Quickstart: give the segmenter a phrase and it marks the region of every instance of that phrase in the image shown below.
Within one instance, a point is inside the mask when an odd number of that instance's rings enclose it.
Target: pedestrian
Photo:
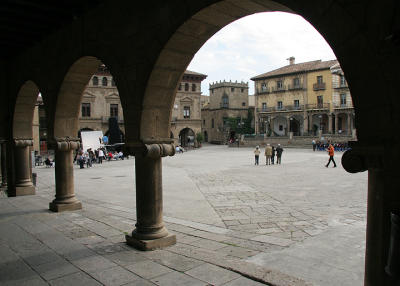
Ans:
[[[271,164],[274,164],[274,160],[276,152],[275,148],[272,144],[271,149],[272,147],[271,160]]]
[[[103,159],[104,157],[104,153],[102,149],[99,149],[98,152],[99,163],[102,164]]]
[[[277,164],[281,164],[281,158],[283,150],[283,149],[279,143],[276,149]]]
[[[259,165],[259,156],[261,152],[258,145],[257,147],[256,145],[255,151],[254,149],[255,159],[255,165]]]
[[[267,144],[265,148],[265,149],[266,165],[270,165],[271,164],[272,148],[270,145],[271,144]]]
[[[328,168],[329,165],[331,161],[333,162],[334,166],[334,168],[337,167],[337,166],[334,159],[334,148],[331,143],[330,145],[329,143],[328,149],[327,151],[329,156],[329,160],[327,164],[324,166]]]
[[[313,138],[312,142],[312,146],[314,153],[316,149],[316,142]]]

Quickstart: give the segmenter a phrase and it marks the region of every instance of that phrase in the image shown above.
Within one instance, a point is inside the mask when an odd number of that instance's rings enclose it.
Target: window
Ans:
[[[112,78],[111,83],[111,84],[113,87],[117,85],[116,84],[114,80],[114,78]]]
[[[346,106],[346,94],[340,94],[340,105],[342,106]]]
[[[283,131],[283,125],[279,125],[279,131]]]
[[[110,117],[117,117],[118,119],[118,104],[110,104]]]
[[[322,108],[323,106],[323,96],[321,95],[322,96],[317,96],[317,103],[319,108]]]
[[[241,93],[245,92],[244,91],[244,88],[241,88]]]
[[[90,103],[82,103],[82,117],[90,117],[91,114]]]
[[[278,80],[280,81],[277,81],[277,88],[278,90],[283,88],[283,85],[282,80]]]
[[[242,102],[242,106],[246,106],[246,103],[244,102]]]
[[[278,101],[277,104],[277,109],[280,110],[283,108],[282,101]]]
[[[234,92],[234,88],[232,86],[231,91],[232,92]]]
[[[261,90],[263,91],[267,91],[267,84],[266,83],[262,83],[261,86]]]
[[[203,120],[203,126],[205,126],[206,125],[205,120],[204,118]]]
[[[222,107],[227,108],[229,107],[229,97],[225,94],[222,98]]]
[[[293,87],[296,88],[300,87],[300,82],[299,78],[294,78],[293,81]]]
[[[294,106],[297,110],[299,107],[299,100],[294,100]]]
[[[192,84],[192,90],[193,92],[196,91],[196,84]]]
[[[346,86],[346,83],[344,75],[340,75],[340,86]]]
[[[93,87],[94,86],[98,86],[98,77],[96,76],[94,76],[92,80]]]
[[[317,76],[317,82],[318,84],[322,84],[323,82],[323,76]]]
[[[184,106],[184,109],[183,114],[184,118],[190,118],[190,106]]]
[[[105,77],[103,77],[102,80],[102,86],[107,86],[108,84],[108,79]]]
[[[189,91],[189,84],[187,83],[185,83],[185,91]]]
[[[214,119],[212,117],[211,124],[211,128],[214,128]]]
[[[267,103],[265,102],[263,102],[262,105],[262,111],[266,111],[267,107]]]

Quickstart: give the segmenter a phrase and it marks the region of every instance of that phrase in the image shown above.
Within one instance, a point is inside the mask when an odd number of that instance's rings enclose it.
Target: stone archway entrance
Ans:
[[[207,131],[204,131],[204,142],[208,142],[208,135]]]
[[[195,139],[195,135],[194,131],[190,128],[185,128],[181,130],[179,134],[179,141],[181,146],[184,147],[193,147],[194,145]]]

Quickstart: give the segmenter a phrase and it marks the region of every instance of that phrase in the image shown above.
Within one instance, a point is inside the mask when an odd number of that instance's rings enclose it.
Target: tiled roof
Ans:
[[[315,70],[328,69],[332,66],[338,63],[338,61],[337,60],[333,60],[327,61],[315,60],[317,61],[313,61],[296,64],[288,65],[272,71],[256,76],[251,78],[251,80],[263,79],[266,78],[279,76],[289,74],[302,72],[306,72]]]
[[[187,69],[184,73],[184,75],[194,75],[203,77],[207,77],[207,75],[203,74],[188,70]]]

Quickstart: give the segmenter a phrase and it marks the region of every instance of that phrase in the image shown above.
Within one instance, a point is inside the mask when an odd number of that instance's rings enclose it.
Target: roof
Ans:
[[[317,70],[329,69],[332,66],[338,63],[338,61],[337,60],[333,60],[327,61],[315,60],[317,61],[313,61],[296,64],[288,65],[269,72],[256,76],[251,78],[251,80],[255,80],[279,76],[283,75],[296,73],[307,72]]]
[[[207,75],[192,71],[188,70],[187,70],[183,73],[186,75],[195,75],[200,76],[207,77]]]

